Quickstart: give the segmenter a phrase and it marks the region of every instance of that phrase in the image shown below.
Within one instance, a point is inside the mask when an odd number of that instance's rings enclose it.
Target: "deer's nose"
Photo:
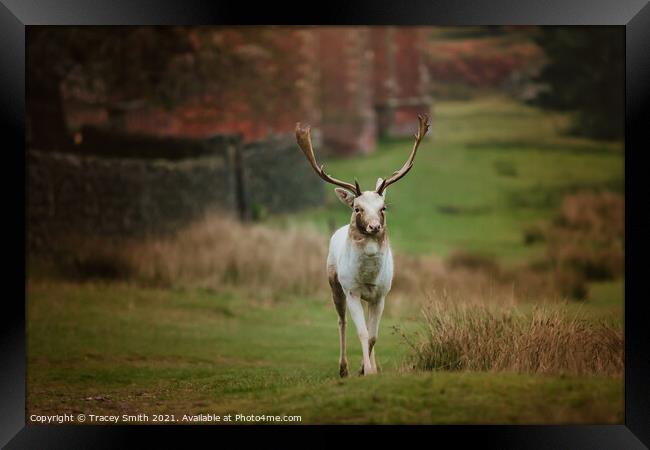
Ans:
[[[381,230],[381,225],[378,223],[374,224],[369,224],[367,228],[367,231],[371,233],[376,233]]]

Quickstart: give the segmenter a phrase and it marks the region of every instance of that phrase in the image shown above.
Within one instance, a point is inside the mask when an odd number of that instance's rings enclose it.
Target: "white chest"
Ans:
[[[386,244],[381,245],[376,241],[371,239],[362,243],[352,241],[348,235],[348,227],[346,226],[336,231],[331,240],[328,258],[328,270],[335,270],[339,281],[344,290],[360,294],[362,298],[368,301],[374,301],[386,295],[391,288],[393,273],[393,262],[390,246]]]
[[[385,257],[385,252],[380,252],[379,245],[375,242],[369,242],[365,247],[356,252],[355,258],[356,262],[356,266],[357,278],[360,283],[374,283],[382,268]]]
[[[392,260],[389,261],[390,255],[390,251],[386,248],[382,248],[375,242],[370,242],[363,246],[355,246],[350,249],[346,263],[348,276],[346,281],[350,289],[359,293],[364,300],[370,301],[374,301],[385,295],[390,288],[392,277]]]

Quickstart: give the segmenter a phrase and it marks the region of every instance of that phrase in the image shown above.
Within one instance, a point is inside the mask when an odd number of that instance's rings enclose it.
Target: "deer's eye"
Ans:
[[[357,207],[354,208],[355,213],[359,213],[360,211],[361,210]]]

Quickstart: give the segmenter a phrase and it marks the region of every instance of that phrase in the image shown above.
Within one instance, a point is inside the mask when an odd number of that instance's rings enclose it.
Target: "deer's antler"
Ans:
[[[360,187],[356,179],[354,185],[334,178],[324,172],[324,165],[318,165],[314,153],[311,141],[309,126],[303,126],[299,123],[296,124],[296,136],[297,142],[300,148],[305,155],[310,164],[319,177],[327,182],[344,188],[354,193],[358,196],[362,194]]]
[[[400,179],[407,174],[413,165],[415,156],[420,143],[422,139],[429,129],[430,124],[428,115],[418,115],[419,125],[418,131],[415,137],[415,142],[412,150],[407,160],[399,170],[394,172],[391,176],[383,180],[376,192],[381,195],[386,188]]]

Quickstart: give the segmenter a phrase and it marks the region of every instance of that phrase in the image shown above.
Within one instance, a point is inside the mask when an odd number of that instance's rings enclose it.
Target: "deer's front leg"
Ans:
[[[383,296],[378,302],[368,304],[368,322],[369,342],[370,360],[375,371],[378,371],[378,367],[376,361],[375,345],[377,340],[380,320],[383,312],[385,299]]]
[[[347,293],[346,298],[347,302],[347,306],[350,312],[352,319],[355,324],[362,348],[364,375],[372,374],[376,372],[372,366],[370,359],[369,342],[369,335],[365,320],[363,308],[361,302],[360,297],[351,293]]]

